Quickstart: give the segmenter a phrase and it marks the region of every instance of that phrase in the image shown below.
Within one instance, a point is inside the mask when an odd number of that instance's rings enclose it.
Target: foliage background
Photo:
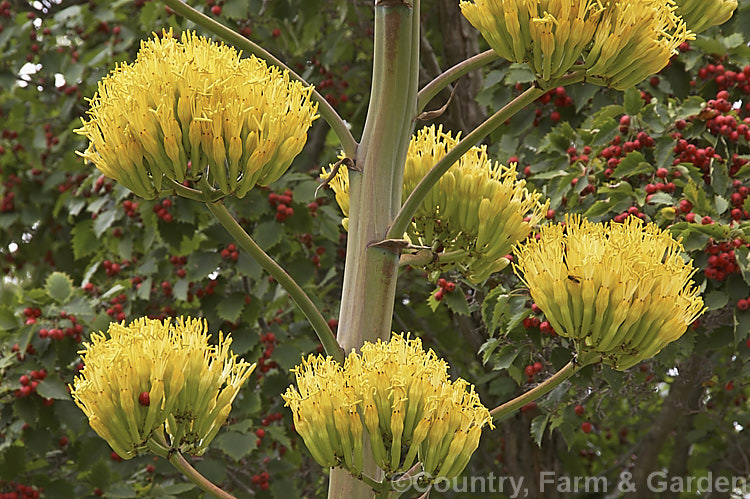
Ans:
[[[97,81],[118,63],[134,59],[140,39],[171,25],[178,30],[194,27],[152,0],[30,2],[0,1],[0,270],[0,493],[18,492],[18,497],[197,497],[201,495],[166,463],[145,456],[121,463],[91,430],[65,390],[79,368],[78,343],[113,320],[130,320],[139,316],[202,315],[214,330],[232,331],[235,353],[262,363],[239,396],[227,425],[204,457],[193,460],[198,470],[239,497],[294,497],[324,495],[327,481],[291,428],[291,418],[278,396],[291,381],[288,371],[305,354],[321,350],[310,328],[288,298],[249,257],[236,251],[228,236],[201,205],[176,197],[143,202],[103,177],[74,153],[85,145],[75,133]],[[733,20],[700,36],[657,77],[625,93],[580,84],[540,100],[495,133],[488,143],[493,156],[504,163],[517,158],[530,184],[552,200],[550,218],[561,221],[565,213],[583,213],[595,220],[608,220],[630,210],[684,237],[686,249],[700,268],[696,277],[710,311],[681,339],[652,360],[621,374],[605,367],[588,368],[535,405],[526,407],[488,432],[465,474],[524,476],[532,491],[540,470],[566,475],[602,475],[615,483],[621,471],[631,471],[637,483],[655,469],[675,475],[750,476],[750,343],[750,311],[739,301],[749,296],[748,135],[730,136],[750,113],[750,1],[742,0]],[[449,360],[453,374],[470,380],[491,408],[548,377],[571,358],[565,340],[549,333],[525,296],[508,295],[519,284],[508,268],[477,289],[455,275],[440,276],[458,284],[440,303],[434,300],[437,276],[406,269],[400,281],[393,329],[419,332],[424,342]],[[372,8],[369,1],[226,0],[217,16],[214,1],[190,3],[273,51],[320,89],[359,135],[367,107],[372,45]],[[332,194],[323,191],[315,198],[319,168],[335,159],[338,144],[320,119],[310,132],[308,144],[286,175],[269,189],[257,189],[230,207],[247,231],[306,288],[335,329],[346,239]],[[450,129],[467,131],[526,87],[533,77],[523,67],[498,62],[464,77],[447,112],[437,120]],[[460,17],[455,0],[426,0],[423,7],[422,82],[486,46]],[[716,156],[691,160],[673,135],[677,131],[697,150],[713,147]],[[739,108],[714,113],[705,107],[725,88]],[[607,165],[618,135],[621,147],[638,139],[641,149],[621,152],[619,165]],[[542,368],[529,379],[524,370],[538,361]],[[729,132],[710,132],[718,116]],[[648,196],[649,184],[673,184]],[[439,108],[449,96],[446,90],[429,108]],[[693,205],[689,213],[679,210],[683,199]],[[584,421],[594,425],[591,433],[581,431]],[[624,114],[630,117],[630,127],[620,126]],[[632,497],[650,497],[642,488]]]

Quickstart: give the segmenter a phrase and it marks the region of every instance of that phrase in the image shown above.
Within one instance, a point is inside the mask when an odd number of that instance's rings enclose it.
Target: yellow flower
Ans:
[[[587,75],[602,78],[607,85],[620,90],[631,87],[665,67],[672,55],[676,54],[679,45],[695,36],[677,14],[674,0],[475,0],[461,2],[462,13],[473,26],[479,30],[492,49],[500,56],[512,62],[527,63],[539,79],[547,81],[561,76],[580,59],[586,62]],[[722,22],[731,17],[732,6],[724,4],[717,8],[716,20]],[[705,2],[694,0],[695,4],[712,4],[721,2]]]
[[[72,399],[86,414],[93,429],[124,459],[132,458],[147,447],[148,440],[169,421],[167,430],[172,446],[194,454],[201,454],[226,419],[236,393],[255,367],[239,360],[228,351],[232,339],[220,335],[218,345],[209,345],[206,322],[198,319],[177,320],[174,324],[169,320],[162,321],[141,318],[127,325],[112,323],[106,333],[92,333],[90,343],[84,343],[84,350],[79,351],[85,365],[71,387]]]
[[[290,80],[288,74],[252,56],[242,59],[235,49],[185,31],[177,41],[171,30],[142,43],[135,64],[123,63],[98,83],[98,90],[90,102],[89,117],[76,132],[87,137],[91,143],[82,155],[106,175],[142,197],[150,199],[171,191],[168,179],[178,182],[204,180],[224,193],[243,197],[255,184],[266,185],[278,179],[287,169],[306,141],[306,133],[316,115],[317,105],[310,101],[312,89]]]
[[[683,18],[689,29],[695,33],[699,33],[707,29],[712,26],[722,24],[730,19],[738,4],[737,0],[676,0],[678,8],[676,13]]]
[[[460,6],[463,14],[472,25],[479,30],[492,49],[500,56],[512,62],[521,63],[526,62],[540,79],[547,80],[561,76],[580,58],[582,50],[591,40],[598,24],[603,8],[599,0],[476,0],[471,1],[461,1]]]
[[[532,298],[544,312],[549,322],[560,335],[570,338],[575,342],[579,355],[602,356],[602,360],[616,369],[623,370],[658,353],[664,346],[682,336],[688,326],[704,311],[703,302],[691,278],[695,271],[691,261],[686,263],[681,255],[682,245],[654,224],[645,224],[635,217],[630,217],[623,223],[596,224],[576,216],[566,218],[566,223],[542,227],[540,237],[518,244],[514,250],[519,259],[514,269],[528,287]]]
[[[362,471],[363,437],[368,439],[375,461],[389,476],[410,468],[417,458],[422,464],[424,470],[434,478],[456,476],[464,469],[479,442],[482,426],[491,423],[491,417],[471,385],[461,379],[451,382],[447,373],[448,365],[431,350],[425,352],[419,339],[409,339],[395,333],[390,342],[365,343],[359,354],[352,352],[347,358],[343,367],[329,358],[311,356],[295,369],[298,390],[291,386],[282,396],[292,411],[296,429],[317,462],[325,467],[340,466],[357,475]]]
[[[633,86],[652,74],[657,73],[666,66],[672,56],[678,53],[679,45],[689,39],[694,39],[695,35],[687,27],[685,23],[675,12],[676,8],[673,0],[610,0],[607,4],[593,39],[593,45],[585,57],[588,75],[602,78],[611,87],[622,90]]]
[[[439,248],[445,253],[461,254],[453,261],[438,262],[443,271],[459,265],[471,281],[479,282],[508,265],[508,260],[504,258],[511,250],[514,243],[525,238],[546,213],[548,204],[540,204],[540,193],[530,193],[525,186],[525,180],[518,180],[514,164],[505,167],[489,159],[485,146],[472,148],[460,158],[430,191],[416,212],[413,223],[407,228],[407,234],[413,243]],[[410,141],[404,173],[403,199],[407,198],[430,169],[459,142],[460,132],[455,138],[448,132],[443,132],[441,127],[430,126],[422,129]],[[349,215],[348,171],[342,167],[331,183],[336,199],[344,214]]]

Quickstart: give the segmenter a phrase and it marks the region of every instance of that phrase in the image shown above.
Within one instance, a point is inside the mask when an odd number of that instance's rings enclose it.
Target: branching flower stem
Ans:
[[[149,448],[155,454],[168,460],[174,467],[188,478],[201,489],[211,496],[220,499],[236,499],[234,496],[223,490],[199,473],[196,469],[192,467],[179,451],[169,451],[169,446],[165,439],[164,435],[156,431],[149,441]]]
[[[179,0],[163,0],[164,3],[180,15],[213,33],[237,48],[261,58],[279,67],[288,71],[290,76],[306,85],[311,85],[281,61],[257,44]],[[329,103],[321,94],[314,90],[312,96],[319,105],[318,111],[340,140],[344,152],[347,157],[353,157],[356,151],[357,143],[343,120]]]
[[[386,238],[398,238],[402,237],[409,223],[429,191],[460,157],[476,144],[495,130],[506,121],[545,93],[546,89],[534,84],[486,120],[471,132],[452,149],[429,171],[412,192],[401,208],[390,227]],[[582,70],[567,75],[550,84],[549,86],[561,86],[583,81],[586,72]]]
[[[450,68],[439,75],[419,91],[418,95],[417,108],[418,112],[422,112],[427,104],[445,87],[462,76],[473,70],[483,66],[499,58],[499,56],[491,49],[474,56],[459,63]]]
[[[344,355],[327,322],[309,297],[294,279],[255,242],[239,224],[229,212],[222,202],[205,204],[208,208],[235,240],[240,247],[244,250],[284,288],[306,317],[315,331],[326,353],[339,363],[344,364]]]

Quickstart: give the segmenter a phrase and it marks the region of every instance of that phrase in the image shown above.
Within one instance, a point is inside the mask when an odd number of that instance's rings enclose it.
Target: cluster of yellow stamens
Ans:
[[[174,188],[170,182],[201,181],[200,187],[218,189],[226,194],[242,197],[255,185],[266,185],[278,179],[287,169],[306,141],[306,133],[316,115],[317,105],[310,100],[312,88],[290,80],[289,75],[253,56],[242,59],[235,49],[185,31],[178,41],[170,31],[143,42],[134,64],[121,64],[98,84],[98,91],[90,101],[89,120],[82,119],[83,127],[75,131],[89,138],[90,144],[82,155],[108,177],[121,183],[139,196],[150,199]]]
[[[297,388],[291,386],[282,396],[293,413],[295,428],[318,463],[325,467],[343,467],[358,476],[362,471],[364,439],[368,439],[376,464],[390,477],[395,473],[409,469],[417,459],[432,478],[457,476],[465,467],[478,445],[482,427],[492,422],[489,411],[482,405],[472,386],[461,379],[451,382],[447,373],[448,365],[431,350],[425,352],[419,339],[406,339],[401,335],[394,335],[390,342],[365,343],[360,354],[352,352],[347,358],[343,367],[329,358],[311,356],[295,369]]]
[[[473,282],[481,282],[491,274],[505,267],[509,263],[505,257],[511,250],[513,244],[527,236],[534,225],[543,219],[548,205],[540,202],[540,194],[526,190],[525,180],[518,179],[515,166],[505,167],[488,159],[485,145],[472,148],[460,158],[429,192],[415,214],[413,223],[407,228],[407,234],[413,243],[432,247],[448,257],[438,262],[443,272],[458,265]],[[443,132],[442,127],[429,126],[419,131],[410,141],[404,173],[403,199],[407,198],[429,170],[459,142],[460,133],[454,138],[450,132]],[[344,214],[348,215],[349,200],[348,172],[342,168],[330,184],[336,195],[336,199]],[[323,175],[327,177],[328,171],[324,170]]]
[[[112,323],[106,333],[93,333],[80,354],[84,364],[71,389],[72,398],[88,417],[91,427],[124,459],[132,458],[145,449],[155,432],[162,432],[165,428],[173,447],[195,455],[202,454],[228,416],[234,398],[255,367],[233,355],[230,350],[231,338],[220,333],[218,344],[210,345],[206,322],[198,319],[156,320],[140,318],[127,325]]]
[[[620,90],[630,87],[664,68],[682,42],[695,37],[677,13],[675,0],[474,0],[461,2],[462,12],[472,25],[480,31],[492,49],[500,56],[513,62],[528,64],[539,79],[548,81],[561,76],[580,60],[588,75],[602,79],[609,86]]]
[[[737,0],[676,0],[678,8],[676,13],[682,18],[693,33],[699,33],[707,29],[712,26],[722,24],[730,19],[738,4]]]
[[[653,224],[645,224],[637,217],[630,217],[623,223],[596,224],[575,216],[566,218],[566,223],[544,226],[538,239],[532,238],[514,248],[518,259],[515,271],[528,287],[531,295],[557,333],[575,341],[579,353],[601,355],[604,362],[622,370],[657,354],[664,346],[680,337],[686,329],[704,310],[703,302],[691,278],[695,271],[691,261],[686,263],[681,254],[683,248],[679,242]]]

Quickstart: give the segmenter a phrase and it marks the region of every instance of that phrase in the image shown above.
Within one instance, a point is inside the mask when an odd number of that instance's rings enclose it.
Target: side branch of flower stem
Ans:
[[[473,70],[481,67],[499,58],[499,56],[491,49],[474,56],[459,63],[450,68],[439,75],[419,91],[418,95],[417,108],[418,113],[422,112],[427,104],[445,87],[462,76]]]
[[[256,243],[238,223],[223,204],[224,203],[206,203],[207,207],[241,247],[282,286],[304,314],[315,331],[326,353],[342,365],[344,361],[344,355],[338,343],[327,322],[309,297],[294,279]]]
[[[493,422],[499,422],[519,408],[537,399],[546,394],[580,370],[584,366],[573,361],[571,361],[551,377],[527,392],[491,410],[490,413],[493,418]]]
[[[310,86],[305,80],[285,64],[259,45],[186,4],[180,0],[161,0],[178,14],[204,28],[243,51],[257,56],[287,71],[292,78],[299,81],[305,85]],[[353,157],[357,147],[357,143],[343,120],[325,98],[314,89],[312,94],[313,98],[319,105],[318,111],[340,140],[344,152],[347,157]]]
[[[236,499],[235,497],[217,486],[198,472],[195,468],[192,467],[179,451],[168,449],[168,444],[163,434],[157,430],[149,441],[149,448],[157,455],[166,459],[179,471],[194,483],[201,489],[208,494],[219,499]]]
[[[391,225],[386,237],[393,239],[402,237],[412,218],[430,190],[460,157],[472,147],[494,131],[506,121],[544,94],[545,90],[536,83],[529,88],[478,126],[463,139],[440,160],[433,167],[418,184],[404,203]],[[549,83],[549,86],[562,86],[582,81],[585,76],[585,71],[576,71]]]

